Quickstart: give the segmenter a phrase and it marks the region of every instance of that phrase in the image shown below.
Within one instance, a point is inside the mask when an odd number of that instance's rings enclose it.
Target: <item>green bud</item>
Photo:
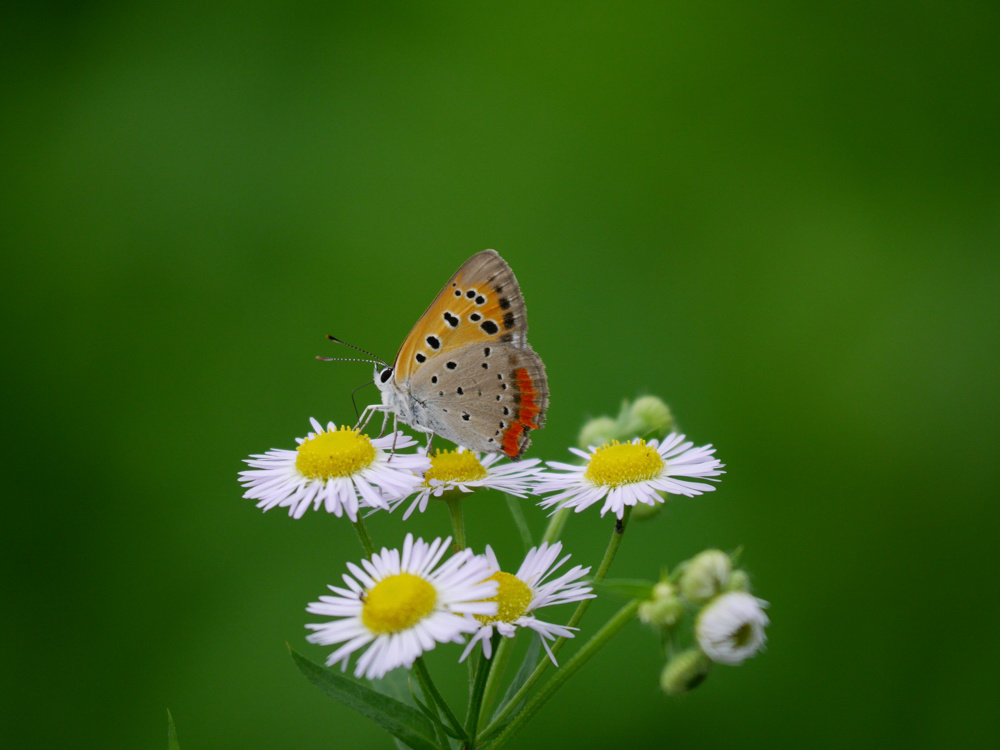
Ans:
[[[665,666],[660,677],[660,687],[668,695],[679,695],[694,689],[707,677],[710,666],[709,660],[697,649],[690,649],[672,658]]]
[[[668,628],[676,624],[684,614],[684,605],[674,586],[667,582],[660,582],[653,587],[651,599],[642,602],[638,609],[638,617],[644,623],[655,627]]]
[[[707,602],[725,589],[731,573],[731,562],[729,556],[719,550],[706,550],[697,555],[689,561],[680,579],[680,585],[681,591],[685,597],[692,601],[699,602]]]
[[[665,503],[657,502],[652,505],[644,503],[637,503],[632,512],[630,518],[635,521],[647,521],[658,516]]]
[[[750,579],[748,574],[743,570],[734,570],[731,574],[725,586],[725,591],[735,591],[750,592]]]
[[[578,438],[578,444],[581,449],[586,449],[592,446],[601,446],[614,440],[619,439],[620,435],[616,420],[606,416],[602,416],[591,420],[582,428]]]
[[[628,435],[641,437],[654,433],[659,437],[663,437],[672,431],[674,419],[671,411],[667,404],[659,398],[654,396],[646,396],[636,400],[629,408],[626,429]]]

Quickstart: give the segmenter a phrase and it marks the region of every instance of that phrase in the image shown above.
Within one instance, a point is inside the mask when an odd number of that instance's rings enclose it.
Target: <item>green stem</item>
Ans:
[[[353,524],[360,543],[366,554],[369,558],[375,555],[375,546],[361,515],[358,515],[357,519]]]
[[[506,493],[505,498],[506,502],[519,533],[526,553],[530,550],[533,545],[531,534],[518,498]]]
[[[525,697],[543,675],[549,663],[548,655],[543,655],[537,667],[525,683],[486,729],[484,735],[488,736],[495,731],[507,717]],[[600,581],[605,578],[619,547],[633,507],[627,506],[621,520],[616,520],[615,528],[607,549],[598,570],[595,574],[593,580]],[[583,599],[578,605],[566,627],[573,628],[580,622],[593,599]],[[551,650],[554,657],[560,651],[567,639],[561,636],[552,645]]]
[[[542,542],[546,542],[551,545],[560,537],[563,529],[572,511],[566,507],[555,512],[551,517],[547,528],[543,535]]]
[[[500,684],[501,679],[513,652],[514,638],[501,638],[500,643],[493,656],[493,665],[486,684],[480,712],[480,723],[483,723],[488,716],[496,697]]]
[[[484,652],[480,657],[472,692],[470,699],[466,721],[466,735],[470,738],[475,738],[478,728],[480,714],[484,692],[493,663],[491,659],[486,658]],[[502,637],[497,633],[493,637],[492,647],[494,651],[498,646],[497,639]]]
[[[413,671],[432,710],[436,713],[438,705],[444,713],[446,718],[456,732],[462,734],[465,730],[443,698],[433,682],[422,657],[415,659]],[[445,739],[442,747],[448,748],[450,746]]]
[[[458,494],[446,493],[444,497],[450,512],[453,529],[455,546],[458,551],[465,549],[467,546],[465,528],[460,496]]]
[[[581,668],[629,622],[635,617],[640,601],[633,600],[615,614],[556,674],[543,688],[517,715],[490,746],[488,750],[498,750],[510,740],[551,698],[559,688]]]

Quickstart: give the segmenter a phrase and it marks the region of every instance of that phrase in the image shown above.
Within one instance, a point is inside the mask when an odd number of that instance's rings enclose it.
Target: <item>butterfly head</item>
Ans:
[[[379,389],[383,391],[388,387],[393,375],[393,367],[382,364],[376,364],[374,370],[374,374],[373,378],[376,385]]]

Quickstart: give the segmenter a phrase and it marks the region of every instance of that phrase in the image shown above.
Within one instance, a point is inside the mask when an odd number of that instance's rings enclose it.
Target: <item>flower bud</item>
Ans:
[[[664,507],[664,503],[657,502],[652,505],[644,503],[637,503],[634,507],[630,518],[634,521],[645,521],[650,520],[658,516]]]
[[[719,550],[707,550],[700,553],[690,560],[680,579],[680,585],[681,591],[685,597],[692,601],[699,602],[707,602],[721,592],[725,587],[731,572],[731,562],[729,556]]]
[[[582,428],[578,438],[579,448],[586,449],[592,446],[600,446],[620,438],[620,433],[616,420],[606,416],[593,418]]]
[[[725,585],[725,591],[735,591],[750,592],[750,579],[748,574],[743,570],[734,570]]]
[[[764,610],[768,603],[745,592],[729,592],[721,595],[708,604],[699,614],[695,626],[695,634],[702,651],[713,661],[736,666],[760,651],[766,642],[765,628],[770,622]]]
[[[670,433],[674,424],[674,419],[671,411],[667,404],[659,398],[654,396],[646,396],[638,399],[629,407],[626,431],[628,436],[646,436],[654,432],[658,437],[662,437]]]
[[[643,623],[657,627],[667,628],[675,625],[684,613],[684,604],[678,595],[674,586],[667,582],[660,582],[653,587],[651,599],[642,602],[638,609],[638,617]]]
[[[679,695],[694,689],[707,677],[710,666],[709,660],[697,649],[689,649],[672,658],[665,666],[660,677],[660,687],[667,695]]]

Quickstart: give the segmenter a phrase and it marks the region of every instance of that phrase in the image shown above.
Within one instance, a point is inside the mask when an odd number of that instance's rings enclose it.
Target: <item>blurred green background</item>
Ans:
[[[647,577],[705,547],[744,548],[757,593],[772,602],[769,651],[738,668],[720,668],[692,695],[668,700],[656,688],[660,663],[653,635],[635,622],[541,713],[515,747],[935,747],[996,744],[998,687],[997,442],[1000,305],[1000,6],[993,2],[845,3],[266,3],[7,3],[0,12],[4,360],[3,745],[10,747],[164,748],[168,706],[184,747],[390,748],[388,737],[308,684],[288,657],[286,642],[319,662],[330,651],[305,644],[305,609],[360,551],[349,524],[316,512],[298,521],[254,509],[235,482],[242,458],[303,436],[309,418],[353,420],[350,391],[371,376],[368,365],[316,363],[328,331],[388,357],[450,274],[473,252],[496,247],[517,272],[530,312],[531,342],[548,364],[551,412],[529,455],[562,461],[586,416],[616,412],[621,399],[651,392],[668,399],[692,440],[715,443],[729,471],[714,495],[673,501],[656,521],[631,527],[611,574]],[[515,559],[520,542],[498,498],[467,508],[471,542]],[[577,560],[597,563],[611,526],[594,511],[574,517],[563,539]],[[447,512],[433,505],[422,518],[373,517],[375,542],[395,546],[406,532],[444,534]],[[430,666],[454,696],[465,678],[456,649],[437,649]],[[584,622],[592,630],[618,603],[598,602]],[[534,530],[544,528],[544,512],[526,505]]]

